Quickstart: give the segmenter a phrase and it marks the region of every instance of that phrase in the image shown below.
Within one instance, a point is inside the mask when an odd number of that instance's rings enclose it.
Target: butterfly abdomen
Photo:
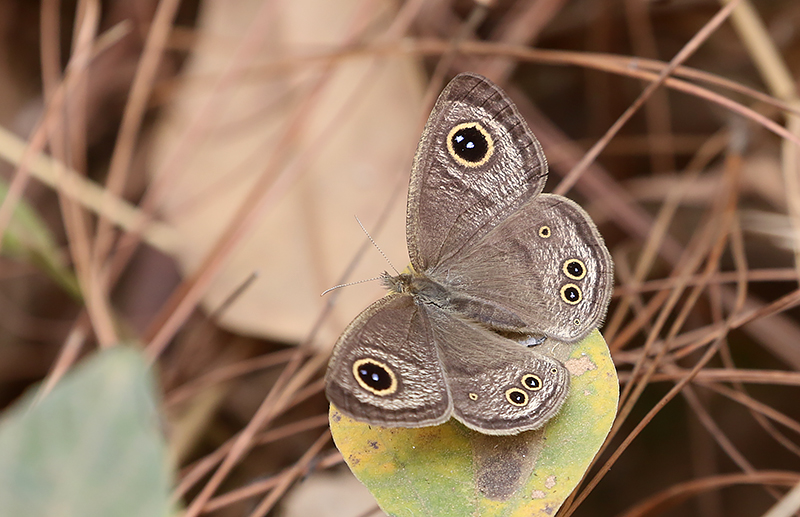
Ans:
[[[450,299],[450,310],[469,320],[477,322],[496,332],[526,333],[528,327],[523,320],[515,313],[496,304],[467,296],[460,296],[456,295]]]
[[[513,312],[497,304],[460,293],[453,286],[443,282],[439,282],[424,274],[405,273],[395,276],[387,276],[384,281],[391,292],[411,295],[416,303],[425,305],[457,315],[462,318],[478,323],[494,331],[501,332],[525,333],[529,328],[523,319]]]

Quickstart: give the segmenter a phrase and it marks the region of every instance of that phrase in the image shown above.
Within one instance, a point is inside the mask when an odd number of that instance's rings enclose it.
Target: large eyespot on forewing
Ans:
[[[491,158],[494,153],[494,139],[488,132],[478,121],[473,122],[467,122],[458,124],[451,129],[446,139],[446,143],[448,151],[455,162],[466,167],[478,167],[486,163]]]
[[[407,239],[412,265],[417,272],[425,272],[470,247],[527,201],[541,192],[547,177],[547,164],[540,145],[512,102],[502,90],[483,77],[473,74],[460,74],[444,89],[430,115],[416,152],[409,189],[407,221]]]
[[[431,337],[430,323],[425,313],[420,310],[408,294],[390,294],[370,306],[347,327],[335,346],[326,375],[326,395],[333,405],[344,414],[356,420],[386,427],[417,427],[442,423],[450,417],[452,404],[441,364]]]
[[[377,359],[370,357],[357,359],[353,363],[353,376],[357,383],[365,390],[373,394],[381,397],[390,395],[396,392],[398,387],[398,382],[397,377],[391,367]]]

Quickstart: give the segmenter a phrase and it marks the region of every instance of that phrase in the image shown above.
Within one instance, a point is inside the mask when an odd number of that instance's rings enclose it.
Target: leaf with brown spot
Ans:
[[[371,491],[387,514],[398,517],[428,515],[522,516],[553,515],[573,490],[604,441],[616,413],[618,394],[618,380],[607,346],[599,331],[594,331],[570,351],[567,362],[577,367],[573,373],[570,393],[560,412],[541,429],[512,436],[488,436],[470,430],[454,420],[439,426],[412,429],[402,428],[381,428],[352,420],[331,407],[330,422],[335,442],[353,472]]]

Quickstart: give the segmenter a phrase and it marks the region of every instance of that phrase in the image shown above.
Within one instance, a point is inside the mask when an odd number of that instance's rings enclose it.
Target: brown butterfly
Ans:
[[[525,346],[507,336],[528,337],[539,343],[547,339],[570,343],[578,341],[602,323],[612,292],[613,262],[596,228],[584,210],[566,197],[541,193],[549,170],[540,145],[506,94],[487,79],[474,74],[460,74],[444,89],[431,113],[417,149],[410,182],[407,212],[407,236],[412,272],[384,277],[390,294],[369,306],[350,324],[336,343],[326,377],[326,396],[344,415],[379,426],[419,427],[443,423],[452,416],[470,428],[485,434],[513,434],[540,427],[558,412],[569,390],[569,373],[561,362],[548,355],[544,346]]]

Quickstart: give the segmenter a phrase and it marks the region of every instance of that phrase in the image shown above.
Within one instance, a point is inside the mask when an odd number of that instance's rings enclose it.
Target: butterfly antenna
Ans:
[[[391,262],[388,257],[373,239],[360,220],[356,215],[355,218],[362,230],[374,246],[384,258],[397,275],[401,274],[398,271]],[[354,283],[360,283],[359,281]],[[374,280],[373,278],[369,280]]]
[[[340,288],[359,284],[376,280],[384,279],[384,275],[368,279],[361,280],[348,283],[336,285],[324,291],[320,296],[323,296],[329,292]]]

